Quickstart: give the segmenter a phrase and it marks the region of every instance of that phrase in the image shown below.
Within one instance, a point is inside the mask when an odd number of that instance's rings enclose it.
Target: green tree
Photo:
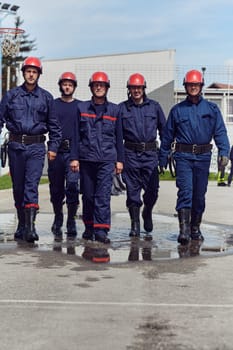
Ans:
[[[18,55],[15,57],[8,56],[6,57],[5,58],[3,54],[2,61],[2,92],[3,96],[4,94],[7,90],[17,86],[17,71],[20,65],[25,58],[29,56],[29,53],[37,48],[36,45],[36,40],[34,39],[29,39],[29,34],[23,33],[20,39],[20,46]],[[15,22],[15,28],[21,28],[21,27],[24,22],[19,16],[17,16]]]

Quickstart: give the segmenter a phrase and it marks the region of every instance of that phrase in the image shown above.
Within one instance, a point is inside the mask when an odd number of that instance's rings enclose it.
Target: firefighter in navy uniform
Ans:
[[[24,82],[21,86],[14,88],[5,93],[0,105],[0,132],[4,124],[9,132],[9,139],[8,150],[10,174],[12,179],[14,200],[18,218],[18,226],[14,236],[15,240],[23,239],[29,242],[37,241],[39,238],[35,228],[35,219],[39,208],[38,201],[38,186],[43,170],[46,151],[45,142],[46,138],[45,133],[49,135],[47,156],[50,163],[55,159],[59,145],[61,141],[61,130],[56,117],[54,109],[54,104],[52,95],[47,91],[38,86],[38,82],[42,69],[41,61],[35,57],[29,57],[24,60],[21,71],[22,70]]]
[[[67,220],[66,224],[67,230],[67,238],[73,238],[77,236],[76,221],[75,220],[79,202],[79,172],[73,172],[70,168],[70,160],[71,136],[76,125],[75,121],[78,117],[78,106],[79,100],[74,98],[73,95],[77,86],[77,80],[75,74],[71,72],[64,72],[60,77],[58,83],[62,96],[54,100],[55,108],[55,112],[59,121],[62,131],[62,141],[55,160],[49,163],[48,170],[48,175],[50,183],[50,199],[53,206],[54,215],[54,221],[51,229],[54,235],[55,240],[61,240],[63,234],[62,230],[63,222],[63,203],[66,199],[67,211]]]
[[[123,166],[123,156],[124,156],[121,121],[119,117],[119,109],[117,105],[107,100],[107,93],[110,86],[109,78],[105,72],[94,72],[89,81],[89,85],[92,95],[92,100],[79,103],[80,118],[78,126],[74,136],[74,145],[71,156],[71,167],[73,171],[78,171],[80,165],[80,191],[82,194],[82,216],[85,227],[83,238],[88,240],[92,239],[107,244],[111,242],[108,236],[111,223],[111,212],[110,207],[112,180],[114,172],[121,173]]]
[[[178,193],[176,207],[178,214],[179,225],[180,231],[178,237],[178,242],[182,245],[188,244],[189,240],[204,240],[200,227],[205,207],[205,196],[207,189],[212,146],[211,142],[213,138],[218,149],[221,166],[227,166],[230,146],[225,125],[220,110],[216,104],[205,99],[201,96],[204,80],[201,72],[195,70],[190,70],[185,76],[183,83],[187,94],[187,98],[173,107],[169,114],[161,144],[159,161],[161,167],[167,167],[168,157],[172,147],[176,165],[176,185],[178,189]]]
[[[164,128],[166,121],[163,111],[159,103],[147,97],[145,92],[146,86],[146,82],[144,76],[136,72],[130,76],[127,82],[128,95],[128,99],[120,104],[120,114],[122,119],[125,159],[124,170],[122,176],[126,185],[127,193],[126,205],[128,209],[131,220],[131,229],[129,235],[131,237],[140,237],[140,209],[143,204],[142,216],[144,221],[144,228],[148,237],[153,228],[152,211],[158,197],[159,185],[158,160],[158,149],[157,134],[162,137]],[[142,189],[144,192],[141,199]]]

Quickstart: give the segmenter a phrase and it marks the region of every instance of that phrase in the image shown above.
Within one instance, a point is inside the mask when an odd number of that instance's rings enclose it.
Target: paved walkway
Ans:
[[[233,281],[232,276],[233,256],[227,253],[191,256],[181,259],[164,259],[128,261],[120,261],[114,263],[96,264],[82,258],[80,251],[81,246],[76,247],[61,245],[48,244],[47,237],[42,235],[40,244],[33,246],[21,246],[7,239],[0,243],[0,274],[1,350],[89,350],[93,349],[130,350],[160,349],[169,350],[233,350]],[[211,233],[213,227],[219,229],[219,236],[226,224],[229,231],[233,222],[233,188],[218,188],[215,182],[211,182],[208,190],[204,223]],[[176,225],[175,210],[176,190],[174,182],[161,182],[160,197],[154,211],[154,218],[165,218],[168,226]],[[38,225],[50,225],[51,207],[49,200],[48,185],[41,185],[40,190],[40,215],[38,215]],[[129,225],[124,196],[112,197],[112,207],[113,217],[119,217],[118,226]],[[0,191],[0,215],[9,221],[8,227],[12,224],[10,220],[14,212],[11,191]],[[128,245],[123,245],[120,254],[128,254]],[[159,219],[156,228],[157,233],[163,223]],[[113,246],[115,257],[119,250]]]

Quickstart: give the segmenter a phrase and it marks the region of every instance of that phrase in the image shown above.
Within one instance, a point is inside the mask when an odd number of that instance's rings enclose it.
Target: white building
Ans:
[[[96,71],[103,71],[107,73],[109,77],[111,86],[108,93],[109,100],[113,102],[118,103],[127,98],[127,94],[126,83],[129,77],[132,73],[139,72],[144,75],[147,83],[147,94],[154,93],[155,90],[159,90],[169,84],[172,84],[172,89],[170,92],[170,96],[166,98],[166,102],[164,107],[171,106],[173,102],[174,81],[175,63],[175,50],[165,50],[161,51],[155,51],[132,53],[109,55],[98,56],[78,58],[71,58],[55,60],[48,60],[42,61],[43,68],[43,72],[39,82],[41,86],[51,92],[55,98],[60,96],[58,84],[58,80],[62,73],[66,71],[70,71],[76,74],[78,82],[78,87],[76,91],[76,97],[82,100],[86,100],[90,99],[90,90],[88,86],[89,80],[92,74]],[[19,83],[23,82],[21,74]]]

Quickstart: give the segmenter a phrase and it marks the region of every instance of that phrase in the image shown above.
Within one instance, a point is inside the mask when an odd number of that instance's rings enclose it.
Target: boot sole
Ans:
[[[153,231],[153,226],[148,227],[144,226],[144,230],[149,233]]]

